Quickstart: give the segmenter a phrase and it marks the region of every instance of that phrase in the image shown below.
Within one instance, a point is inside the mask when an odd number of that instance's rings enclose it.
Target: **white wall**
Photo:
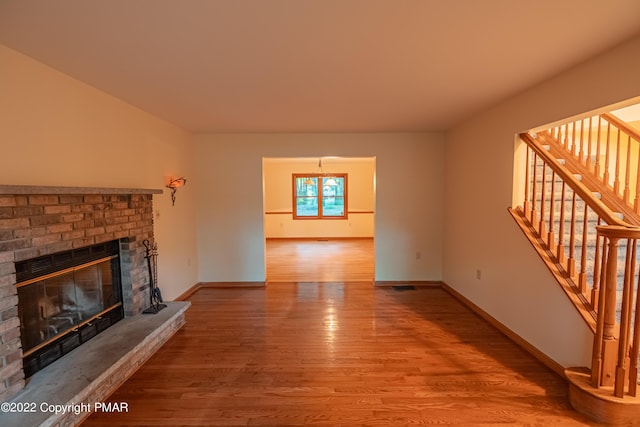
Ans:
[[[376,158],[376,204],[375,213],[376,280],[440,280],[442,260],[443,136],[437,133],[418,134],[216,134],[195,136],[198,186],[198,236],[200,281],[265,281],[262,169],[262,159],[266,157],[309,157],[332,156]],[[420,252],[420,259],[416,260],[416,252]]]
[[[323,220],[293,219],[292,175],[296,173],[319,173],[319,158],[263,158],[264,212],[265,238],[283,238],[346,237],[350,238],[363,237],[374,237],[374,220],[375,198],[374,190],[375,170],[375,158],[357,158],[333,157],[322,159],[323,173],[347,173],[348,218],[344,219],[329,219]]]
[[[192,174],[194,152],[191,134],[10,49],[0,46],[0,185],[35,185],[124,188],[164,188],[166,175]],[[158,280],[165,299],[173,299],[197,282],[197,266],[195,226],[195,185],[188,184],[178,195],[176,206],[172,207],[168,193],[154,196],[154,207],[156,211],[155,234],[159,248],[159,263]]]
[[[510,99],[454,128],[447,134],[445,173],[445,236],[443,273],[444,281],[563,366],[590,366],[592,335],[508,213],[506,208],[511,206],[514,145],[514,135],[519,132],[640,95],[640,36],[631,41]],[[476,278],[476,269],[482,269],[481,281]]]

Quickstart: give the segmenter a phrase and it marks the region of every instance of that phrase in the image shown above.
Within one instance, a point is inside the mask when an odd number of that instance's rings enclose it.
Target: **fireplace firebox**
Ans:
[[[116,240],[35,258],[16,263],[16,272],[18,296],[18,313],[20,320],[21,338],[23,350],[23,364],[25,376],[28,377],[68,353],[124,317],[120,268],[119,241]]]

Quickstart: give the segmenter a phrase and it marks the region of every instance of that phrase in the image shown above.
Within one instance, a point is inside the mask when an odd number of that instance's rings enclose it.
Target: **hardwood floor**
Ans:
[[[440,424],[474,426],[516,425],[539,426],[571,426],[594,425],[570,408],[567,398],[567,383],[461,304],[438,286],[403,290],[375,287],[369,282],[345,283],[273,283],[263,288],[203,288],[190,297],[193,306],[187,311],[187,324],[109,399],[113,402],[128,402],[129,413],[93,414],[82,426],[201,425],[215,426],[300,425],[341,426],[398,426],[418,424]]]
[[[374,243],[373,239],[266,239],[266,262],[267,282],[327,282],[374,281]]]

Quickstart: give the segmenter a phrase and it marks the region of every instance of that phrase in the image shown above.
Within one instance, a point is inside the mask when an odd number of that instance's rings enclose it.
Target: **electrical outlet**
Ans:
[[[481,280],[481,278],[482,274],[480,269],[477,269],[476,272],[476,276],[477,280]]]
[[[422,259],[421,258],[421,253],[420,251],[416,251],[415,259],[418,260]]]

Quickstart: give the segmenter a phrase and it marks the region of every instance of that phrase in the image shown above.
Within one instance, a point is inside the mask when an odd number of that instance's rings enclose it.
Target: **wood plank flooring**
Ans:
[[[438,287],[403,290],[375,287],[369,282],[345,283],[273,283],[264,288],[203,288],[191,296],[192,307],[186,312],[187,324],[109,399],[113,402],[128,402],[129,413],[93,414],[82,426],[196,426],[279,426],[302,425],[335,426],[397,426],[431,424],[475,426],[517,425],[538,426],[573,426],[594,425],[572,410],[567,402],[567,383]]]
[[[266,239],[266,262],[267,282],[325,282],[374,281],[374,239]]]

